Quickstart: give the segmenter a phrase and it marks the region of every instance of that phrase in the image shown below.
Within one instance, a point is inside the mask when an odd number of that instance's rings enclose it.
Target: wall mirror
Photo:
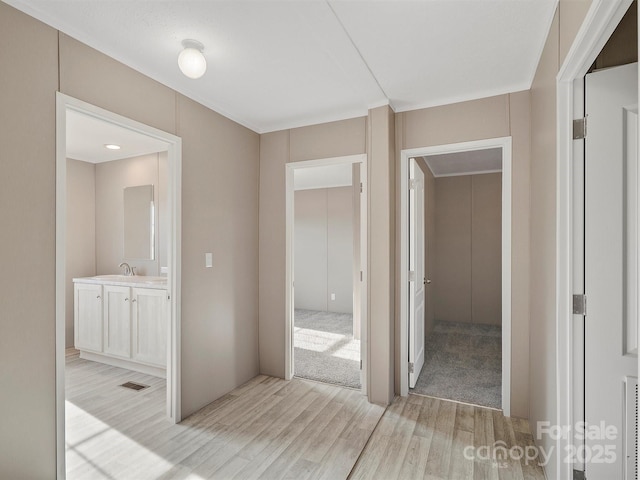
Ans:
[[[154,234],[155,230],[154,221],[155,219],[153,185],[142,185],[140,186],[124,187],[124,259],[149,260],[154,260],[155,256],[155,241]]]

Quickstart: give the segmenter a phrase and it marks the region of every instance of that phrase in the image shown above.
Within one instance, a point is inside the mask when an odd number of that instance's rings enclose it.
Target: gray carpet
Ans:
[[[359,364],[360,358],[360,341],[353,339],[352,330],[352,314],[346,314],[296,309],[294,323],[294,372],[295,376],[323,382],[361,389]]]
[[[501,349],[501,327],[485,325],[445,322],[438,322],[427,341],[425,363],[413,392],[435,397],[501,409],[501,364],[502,360]]]

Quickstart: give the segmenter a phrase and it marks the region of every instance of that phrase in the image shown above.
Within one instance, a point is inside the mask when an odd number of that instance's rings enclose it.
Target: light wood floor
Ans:
[[[513,447],[533,447],[533,440],[527,421],[505,417],[500,411],[418,395],[410,395],[406,397],[398,397],[385,413],[351,474],[350,479],[461,479],[519,479],[544,480],[545,476],[537,461],[515,460],[499,455],[487,455],[486,449],[474,450],[482,446],[504,446],[508,451]]]
[[[259,376],[176,425],[170,424],[165,416],[165,382],[161,379],[80,359],[74,354],[67,357],[66,443],[68,479],[251,479],[390,479],[397,478],[462,479],[485,478],[544,479],[541,468],[517,462],[500,465],[495,462],[465,460],[462,451],[465,445],[492,445],[495,440],[504,439],[508,445],[529,445],[531,441],[526,422],[505,419],[499,412],[414,395],[397,399],[387,410],[369,403],[358,391],[297,379],[287,382],[267,376]],[[128,380],[151,386],[139,393],[118,386]]]

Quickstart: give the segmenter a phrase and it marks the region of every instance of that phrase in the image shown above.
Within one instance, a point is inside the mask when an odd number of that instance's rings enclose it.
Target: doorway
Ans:
[[[401,306],[400,336],[401,358],[408,360],[401,363],[401,394],[418,393],[501,409],[508,415],[510,402],[511,262],[511,137],[405,150],[401,154],[401,236]],[[476,371],[482,363],[486,370]]]
[[[612,2],[598,1],[593,3],[558,75],[557,244],[557,319],[558,397],[558,425],[580,426],[584,421],[600,425],[600,420],[617,429],[615,438],[606,440],[586,439],[579,432],[559,438],[558,448],[575,454],[564,460],[559,458],[555,467],[560,477],[574,475],[576,471],[591,476],[607,478],[635,478],[636,428],[627,422],[630,414],[636,412],[634,378],[638,374],[637,355],[627,340],[638,340],[632,330],[638,323],[629,322],[630,308],[637,297],[629,294],[634,282],[629,277],[638,261],[631,256],[638,251],[638,239],[629,234],[633,232],[633,206],[628,204],[630,194],[637,193],[637,174],[633,174],[633,162],[629,163],[629,154],[637,143],[638,125],[633,123],[637,117],[638,86],[637,63],[637,3],[629,0],[617,0]],[[601,459],[597,451],[605,452],[615,451],[615,458]],[[586,114],[587,120],[586,140],[579,127]],[[598,152],[607,141],[612,142],[606,149],[606,160]],[[626,95],[622,102],[604,98],[611,95]],[[602,120],[611,108],[616,112],[609,120]],[[587,298],[586,310],[581,307],[581,298]],[[624,76],[633,75],[625,88]],[[622,368],[604,372],[615,364]],[[607,294],[613,286],[615,294]],[[615,403],[607,407],[607,399]],[[600,338],[597,331],[605,329]],[[611,392],[602,397],[601,391]]]
[[[87,432],[111,422],[114,406],[124,411],[123,403],[146,408],[144,397],[152,398],[159,415],[174,423],[180,422],[180,353],[179,349],[181,140],[174,136],[62,94],[57,93],[56,214],[56,406],[58,478],[66,478],[66,454],[87,460],[77,447],[83,441],[75,427],[82,424]],[[110,435],[118,428],[105,428],[91,435]],[[69,437],[68,425],[75,425]]]
[[[286,375],[288,380],[294,376],[356,389],[366,392],[366,270],[367,241],[366,190],[366,157],[362,155],[290,163],[286,166],[287,184],[287,208],[286,223],[287,241],[287,268]]]

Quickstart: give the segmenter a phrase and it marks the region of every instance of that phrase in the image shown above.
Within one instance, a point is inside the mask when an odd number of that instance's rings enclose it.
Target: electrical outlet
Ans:
[[[334,301],[336,300],[336,295],[335,293],[331,293],[331,300]]]
[[[205,267],[208,268],[212,268],[213,264],[213,258],[212,253],[205,253]]]

